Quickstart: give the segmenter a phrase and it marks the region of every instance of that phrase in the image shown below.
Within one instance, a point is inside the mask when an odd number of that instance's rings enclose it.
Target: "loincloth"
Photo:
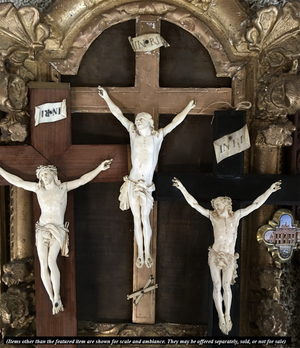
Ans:
[[[35,226],[36,228],[36,241],[40,235],[41,235],[43,239],[43,243],[47,246],[50,247],[56,239],[59,243],[61,248],[61,255],[64,256],[68,257],[69,250],[68,245],[69,247],[69,236],[68,231],[69,233],[68,227],[69,223],[67,222],[66,222],[64,227],[53,224],[50,223],[43,226],[38,223],[40,222],[37,222]]]
[[[216,252],[211,246],[207,249],[209,250],[208,257],[208,264],[214,263],[216,267],[220,268],[221,270],[225,271],[229,268],[233,269],[232,270],[232,277],[231,284],[235,284],[235,279],[237,276],[237,270],[238,266],[236,261],[239,257],[239,253],[231,254],[224,252]]]
[[[129,195],[129,183],[132,183],[133,187],[132,193],[134,198],[139,201],[139,205],[143,206],[147,205],[148,207],[152,209],[154,200],[151,193],[155,190],[155,186],[152,182],[152,184],[148,186],[146,186],[144,180],[134,181],[128,177],[130,176],[126,176],[123,178],[124,182],[120,189],[119,202],[120,200],[120,209],[122,210],[126,210],[130,208]]]

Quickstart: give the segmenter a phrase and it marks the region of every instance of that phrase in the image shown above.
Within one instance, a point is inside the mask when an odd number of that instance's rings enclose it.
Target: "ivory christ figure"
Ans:
[[[173,180],[173,186],[177,187],[182,193],[188,203],[202,215],[210,219],[213,227],[214,237],[214,244],[209,248],[208,259],[213,285],[213,297],[219,320],[219,328],[224,334],[228,334],[232,328],[232,323],[230,315],[230,311],[232,299],[231,286],[235,282],[237,265],[238,253],[235,253],[235,247],[237,236],[237,231],[240,219],[244,217],[260,207],[268,198],[272,193],[280,189],[281,181],[273,183],[270,188],[257,198],[252,204],[245,208],[232,212],[232,201],[230,197],[218,197],[212,200],[211,203],[214,210],[208,210],[199,205],[195,198],[191,196],[179,180],[175,178]],[[225,308],[225,314],[222,308],[222,300],[221,287],[223,287],[223,297]]]
[[[152,232],[149,219],[149,215],[153,205],[153,198],[151,193],[156,189],[152,181],[162,142],[165,136],[183,121],[191,109],[196,105],[194,100],[190,101],[186,107],[165,127],[155,131],[152,117],[149,113],[143,112],[136,115],[135,123],[128,120],[110,98],[104,88],[98,86],[99,94],[106,102],[111,112],[129,132],[131,149],[131,157],[132,167],[129,176],[124,177],[124,183],[121,188],[119,197],[121,210],[131,209],[133,215],[134,225],[134,233],[138,248],[138,256],[136,262],[136,267],[141,268],[145,262],[145,266],[149,268],[152,266],[153,262],[150,252],[150,244]]]
[[[102,162],[99,166],[92,171],[83,175],[79,179],[62,183],[58,179],[56,166],[51,165],[43,166],[39,166],[36,171],[36,175],[39,180],[39,183],[26,181],[0,168],[0,175],[11,184],[36,193],[41,212],[38,222],[36,224],[36,242],[37,252],[40,264],[41,278],[47,292],[52,303],[52,313],[57,314],[64,309],[60,295],[60,272],[57,265],[57,257],[60,250],[62,256],[68,256],[68,246],[69,242],[68,229],[68,223],[64,223],[64,219],[67,203],[67,192],[77,188],[87,183],[96,177],[102,171],[107,170],[110,166],[112,160],[107,160]]]

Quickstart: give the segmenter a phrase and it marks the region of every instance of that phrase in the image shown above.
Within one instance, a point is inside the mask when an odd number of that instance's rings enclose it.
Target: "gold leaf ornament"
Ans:
[[[44,42],[49,36],[49,28],[44,24],[40,23],[40,15],[38,10],[33,7],[24,7],[18,10],[10,3],[0,4],[0,49],[4,58],[9,57],[14,63],[22,63],[27,59],[36,59],[38,52],[44,49]]]

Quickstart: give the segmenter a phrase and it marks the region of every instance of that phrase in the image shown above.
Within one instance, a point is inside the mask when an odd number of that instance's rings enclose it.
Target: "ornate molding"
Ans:
[[[12,0],[9,2],[13,3],[16,8],[18,8],[26,6],[33,6],[35,7],[41,11],[45,10],[47,7],[48,6],[51,4],[52,0]]]
[[[257,272],[259,276],[259,284],[264,293],[264,295],[257,296],[256,301],[252,303],[252,313],[251,313],[253,324],[255,323],[257,328],[255,334],[266,336],[287,336],[288,314],[286,309],[281,302],[281,292],[280,294],[282,278],[281,280],[282,270],[276,267],[267,267],[265,268],[260,268]]]
[[[300,346],[300,339],[299,335],[300,329],[300,304],[298,299],[300,291],[300,284],[297,280],[299,275],[299,263],[295,262],[293,259],[292,262],[284,264],[282,271],[282,280],[280,296],[281,302],[287,314],[287,336],[292,337],[292,346],[296,347]]]
[[[27,104],[27,92],[28,90],[25,81],[20,76],[16,74],[12,74],[2,70],[0,73],[0,87],[1,85],[0,94],[0,107],[1,111],[8,112],[19,112],[24,110]]]
[[[78,324],[78,335],[101,336],[99,337],[106,336],[123,336],[140,337],[159,336],[163,337],[172,336],[176,336],[180,337],[185,336],[192,336],[194,337],[199,336],[203,337],[207,335],[207,326],[195,325],[173,324],[165,323],[150,325],[129,324],[127,323],[117,324],[99,323],[83,321],[79,321]]]
[[[11,186],[10,193],[10,260],[22,259],[33,257],[34,251],[35,237],[32,232],[33,228],[32,197],[32,193],[21,188],[15,186]]]
[[[31,60],[36,60],[40,52],[45,49],[44,42],[49,35],[49,30],[47,26],[41,23],[39,11],[33,7],[23,7],[18,10],[10,3],[0,4],[0,106],[0,110],[8,113],[5,119],[1,120],[0,126],[2,133],[1,140],[6,142],[13,141],[23,142],[27,136],[27,123],[28,123],[26,111],[27,103],[27,94],[28,90],[26,85],[28,81],[35,78],[36,73],[27,62]]]
[[[259,328],[261,333],[265,336],[287,336],[287,315],[282,305],[278,301],[268,298],[264,298],[261,302],[258,308],[258,319],[256,323]]]
[[[267,75],[265,76],[270,78],[264,81],[260,81],[258,92],[258,96],[257,105],[258,110],[257,117],[261,119],[267,119],[271,121],[275,119],[280,117],[284,117],[288,114],[293,114],[300,109],[300,98],[298,93],[300,85],[300,75],[282,74],[277,75],[275,72],[273,76]]]
[[[185,0],[188,2],[196,6],[197,6],[197,8],[204,12],[208,10],[211,5],[212,0]]]
[[[2,280],[9,288],[13,285],[18,285],[21,283],[29,283],[34,281],[33,259],[32,258],[29,258],[25,259],[16,259],[7,264],[3,265],[3,270],[4,274],[3,275]]]
[[[145,2],[147,3],[131,3],[122,5],[116,8],[116,9],[121,15],[123,12],[127,14],[135,16],[147,14],[145,15],[162,15],[168,12],[176,10],[176,6],[173,6],[166,3],[161,2],[157,2],[149,3]]]
[[[259,59],[257,83],[258,81],[257,118],[273,120],[279,117],[294,113],[300,109],[299,87],[300,81],[300,77],[298,73],[298,61],[300,54],[300,19],[299,15],[300,7],[300,2],[295,2],[288,3],[280,10],[274,6],[270,6],[259,10],[255,19],[249,23],[249,29],[246,30],[245,37],[249,51]]]
[[[35,60],[39,52],[44,49],[44,42],[49,35],[49,31],[48,27],[40,22],[40,18],[39,11],[33,7],[23,7],[18,10],[10,3],[0,4],[0,42],[1,62],[3,65],[5,58],[16,64],[22,64],[27,59]]]
[[[234,56],[239,54],[235,49],[232,42],[237,32],[241,31],[241,23],[245,22],[247,18],[247,14],[245,10],[238,0],[232,0],[228,1],[220,0],[215,0],[212,7],[212,0],[177,0],[151,1],[123,0],[105,1],[101,0],[85,1],[83,6],[78,0],[70,0],[67,2],[59,0],[53,5],[45,11],[45,21],[49,24],[56,23],[56,29],[63,34],[63,38],[61,42],[61,56],[54,52],[51,58],[60,58],[65,57],[67,52],[75,41],[79,33],[87,24],[92,22],[95,18],[105,14],[109,14],[113,9],[118,8],[122,10],[129,15],[133,12],[138,15],[143,14],[163,14],[173,8],[184,10],[204,22],[217,36],[219,41],[223,40],[225,45],[227,45],[228,55]],[[53,43],[49,39],[46,46],[50,48]]]
[[[292,122],[285,118],[279,118],[281,119],[276,119],[273,123],[265,125],[259,126],[258,133],[255,144],[257,145],[264,146],[274,147],[274,146],[278,147],[285,146],[291,146],[293,142],[293,139],[291,135],[296,129],[296,128]]]
[[[252,27],[247,31],[246,36],[248,43],[248,49],[251,51],[257,51],[259,54],[260,63],[272,67],[279,67],[289,63],[291,71],[296,71],[300,51],[299,34],[300,24],[298,12],[300,8],[299,3],[287,3],[280,11],[274,5],[257,11],[257,17],[252,23]]]
[[[269,267],[260,270],[259,277],[260,286],[264,289],[266,290],[266,295],[267,293],[268,297],[274,300],[279,301],[280,297],[280,279],[282,272],[281,270],[275,267]]]
[[[23,112],[17,113],[19,112],[13,113],[13,112],[7,114],[6,118],[3,118],[0,122],[0,127],[2,134],[0,138],[1,141],[8,142],[24,142],[28,135],[27,119],[28,117],[27,113]]]
[[[212,29],[215,24],[211,18],[209,25],[189,11],[167,3],[159,2],[133,2],[122,4],[114,7],[104,12],[94,9],[98,16],[93,16],[86,25],[84,18],[77,24],[77,32],[73,31],[64,33],[60,30],[59,35],[60,42],[54,42],[52,33],[46,43],[46,48],[43,55],[58,72],[69,75],[76,75],[82,58],[94,40],[106,29],[114,25],[131,19],[135,19],[144,14],[155,15],[161,16],[162,19],[171,22],[189,32],[194,36],[202,43],[209,53],[216,69],[217,76],[232,76],[237,73],[245,63],[244,58],[240,57],[233,57],[233,54],[228,52],[228,47],[225,47],[229,41],[224,39],[223,45],[215,34]],[[53,20],[52,16],[48,15],[46,19],[51,28],[51,33],[53,30],[57,33],[60,29],[56,26],[52,26]]]
[[[0,309],[2,320],[2,339],[6,334],[17,336],[17,335],[32,336],[35,329],[33,323],[35,318],[34,313],[35,309],[34,279],[33,268],[33,259],[23,259],[19,260],[15,260],[3,266],[4,276],[3,274],[2,281],[9,286],[7,291],[0,296]]]

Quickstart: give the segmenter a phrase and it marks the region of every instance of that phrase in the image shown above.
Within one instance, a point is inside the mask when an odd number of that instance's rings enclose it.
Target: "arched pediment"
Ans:
[[[144,14],[159,16],[163,20],[168,21],[186,30],[196,37],[207,50],[212,60],[216,70],[217,76],[228,76],[232,77],[247,58],[247,50],[239,52],[234,44],[241,27],[248,17],[236,0],[208,2],[183,0],[177,1],[158,1],[154,2],[121,0],[115,1],[87,1],[83,2],[76,0],[66,3],[60,0],[50,7],[45,15],[45,22],[50,25],[52,34],[45,43],[46,48],[43,54],[56,70],[63,74],[76,75],[82,58],[93,41],[106,29],[116,24],[136,18]]]

